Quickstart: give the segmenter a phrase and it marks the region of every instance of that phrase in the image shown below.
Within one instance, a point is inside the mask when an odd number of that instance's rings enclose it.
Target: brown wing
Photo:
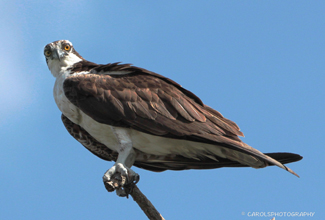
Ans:
[[[104,67],[101,70],[99,65],[96,70],[92,70],[93,74],[72,75],[65,80],[64,85],[65,96],[85,113],[98,122],[116,126],[131,128],[154,135],[187,140],[218,145],[253,156],[265,162],[265,164],[274,164],[293,173],[290,169],[286,167],[277,161],[265,155],[259,151],[245,144],[239,139],[237,135],[242,135],[237,125],[233,122],[225,118],[217,111],[203,104],[201,100],[192,93],[184,89],[176,83],[160,75],[134,67],[125,68],[118,71],[132,71],[127,74],[114,75],[102,74],[96,74],[96,72],[107,71]],[[112,67],[109,71],[116,71]]]
[[[154,76],[150,75],[135,73],[125,75],[115,76],[94,74],[78,75],[73,75],[66,79],[64,83],[64,89],[66,97],[74,104],[91,117],[98,122],[117,126],[128,127],[146,132],[151,134],[196,141],[208,143],[218,142],[219,143],[241,143],[241,141],[237,136],[242,134],[236,124],[226,119],[218,112],[198,102],[191,97],[187,96],[178,88]]]

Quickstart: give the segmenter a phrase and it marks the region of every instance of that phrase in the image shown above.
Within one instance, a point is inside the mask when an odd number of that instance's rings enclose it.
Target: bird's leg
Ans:
[[[105,184],[111,181],[114,174],[119,173],[122,178],[125,178],[125,181],[122,181],[121,185],[115,188],[118,196],[128,196],[129,192],[126,188],[132,188],[139,180],[139,175],[129,168],[133,165],[135,160],[136,154],[132,147],[132,141],[127,129],[121,128],[111,127],[119,143],[118,153],[119,153],[117,160],[113,167],[108,170],[103,176],[103,180]]]

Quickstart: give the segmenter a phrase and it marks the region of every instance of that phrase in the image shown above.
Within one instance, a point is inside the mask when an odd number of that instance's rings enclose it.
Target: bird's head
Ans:
[[[60,40],[47,44],[44,49],[44,56],[45,56],[48,67],[53,75],[56,77],[62,72],[62,70],[66,69],[83,60],[84,60],[75,50],[71,42],[67,40]]]

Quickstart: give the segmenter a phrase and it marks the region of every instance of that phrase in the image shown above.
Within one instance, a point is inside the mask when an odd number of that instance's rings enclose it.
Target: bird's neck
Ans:
[[[77,63],[83,60],[77,56],[73,54],[70,54],[70,55],[61,60],[56,59],[50,60],[49,59],[48,65],[49,69],[54,77],[57,78],[64,74],[70,69]]]

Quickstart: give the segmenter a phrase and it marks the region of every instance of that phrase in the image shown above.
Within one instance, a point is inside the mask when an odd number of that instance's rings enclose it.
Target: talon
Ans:
[[[116,194],[121,197],[128,197],[129,194],[132,193],[135,183],[136,185],[139,181],[139,175],[129,168],[125,166],[126,165],[119,163],[117,163],[105,173],[103,177],[104,184],[107,191],[111,192],[115,190],[116,190]]]
[[[140,177],[136,172],[135,174],[131,176],[130,180],[128,181],[126,185],[136,185],[139,181]]]
[[[140,178],[140,177],[136,172],[136,175],[134,177],[135,181],[134,179],[134,184],[137,184],[139,182]]]

